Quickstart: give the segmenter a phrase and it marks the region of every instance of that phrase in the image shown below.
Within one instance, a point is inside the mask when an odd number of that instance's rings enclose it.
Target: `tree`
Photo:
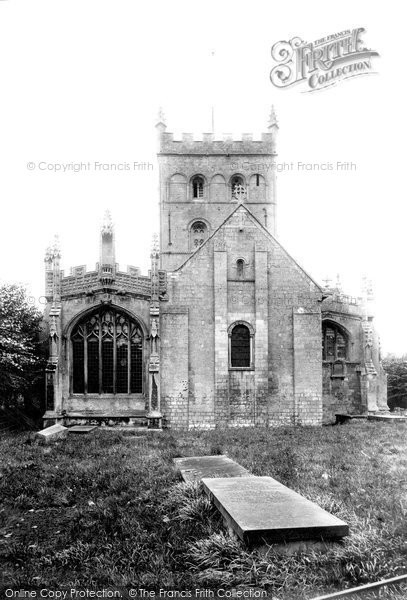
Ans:
[[[383,366],[388,375],[388,404],[390,409],[392,410],[396,407],[407,409],[407,356],[397,357],[393,355],[388,355],[383,361]]]
[[[2,284],[0,288],[0,404],[8,406],[16,405],[19,397],[23,397],[26,407],[39,406],[40,402],[40,391],[43,387],[45,360],[43,345],[40,338],[42,316],[39,310],[29,302],[25,288],[17,284]]]

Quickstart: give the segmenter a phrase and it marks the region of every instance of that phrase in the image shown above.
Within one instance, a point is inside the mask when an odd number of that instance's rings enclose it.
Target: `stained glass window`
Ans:
[[[72,348],[72,390],[74,394],[111,394],[142,393],[143,387],[142,353],[143,339],[142,331],[138,324],[127,316],[110,309],[103,309],[87,317],[75,326],[71,336]]]
[[[328,361],[334,361],[339,359],[346,360],[348,349],[347,338],[341,330],[333,324],[323,324],[323,360]]]

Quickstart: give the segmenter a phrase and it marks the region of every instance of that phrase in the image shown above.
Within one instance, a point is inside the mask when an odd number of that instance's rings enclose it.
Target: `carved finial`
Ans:
[[[274,105],[272,105],[268,123],[268,129],[272,129],[274,127],[278,128],[278,124],[276,114],[274,107]]]
[[[51,262],[52,260],[52,247],[50,246],[48,246],[45,251],[45,255],[44,260],[46,262]]]
[[[159,238],[157,233],[154,233],[153,236],[151,254],[151,258],[158,258],[159,256]]]
[[[166,125],[166,122],[164,113],[162,107],[159,107],[158,116],[157,124],[161,124]]]
[[[47,247],[45,254],[45,261],[49,262],[56,258],[60,258],[61,257],[61,253],[59,236],[55,235],[53,241],[51,245]]]
[[[336,286],[335,286],[338,292],[342,292],[342,285],[340,277],[340,275],[338,272],[336,279]]]
[[[374,299],[373,288],[373,283],[371,279],[366,275],[363,275],[362,280],[362,289],[363,295],[366,301],[371,301]]]
[[[111,214],[109,210],[106,210],[105,212],[103,221],[101,229],[101,233],[104,234],[108,233],[111,234],[113,233],[113,224]]]
[[[331,286],[331,280],[327,275],[326,277],[323,281],[325,289],[329,289]]]

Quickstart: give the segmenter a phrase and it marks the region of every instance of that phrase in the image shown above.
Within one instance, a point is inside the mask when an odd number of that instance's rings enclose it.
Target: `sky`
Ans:
[[[406,195],[405,191],[406,85],[402,68],[405,28],[401,4],[391,0],[385,3],[351,2],[329,5],[325,2],[217,1],[193,2],[157,0],[149,3],[121,0],[0,0],[0,199],[1,205],[0,280],[23,282],[38,304],[44,291],[43,257],[55,234],[59,234],[64,272],[74,265],[87,264],[91,269],[98,259],[100,226],[106,209],[110,209],[116,229],[116,256],[120,265],[133,264],[147,273],[152,236],[158,229],[158,182],[156,124],[159,107],[163,107],[168,131],[200,134],[211,131],[211,109],[214,105],[216,134],[251,132],[258,137],[266,128],[271,105],[275,107],[279,124],[278,163],[294,166],[280,170],[277,181],[277,236],[289,252],[317,282],[340,276],[344,292],[358,296],[363,274],[373,280],[377,324],[384,353],[407,353],[407,321],[403,318],[406,299]],[[273,44],[298,36],[309,43],[342,30],[364,27],[363,42],[381,56],[372,59],[375,73],[346,80],[319,92],[307,93],[305,84],[282,89],[270,83],[270,71],[276,64],[270,55]],[[350,169],[336,168],[338,162],[354,164]],[[129,164],[129,168],[113,169],[111,165]],[[299,167],[298,163],[320,167]],[[329,163],[333,169],[322,170]]]

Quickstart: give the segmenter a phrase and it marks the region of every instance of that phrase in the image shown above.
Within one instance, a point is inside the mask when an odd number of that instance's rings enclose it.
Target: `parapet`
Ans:
[[[346,295],[340,292],[335,292],[330,294],[322,301],[321,308],[322,316],[333,311],[336,313],[348,314],[361,319],[364,317],[364,307],[362,298]]]
[[[180,140],[174,138],[174,134],[167,131],[165,119],[162,109],[160,109],[158,119],[156,126],[158,136],[159,154],[164,155],[235,155],[276,155],[276,141],[277,133],[279,128],[274,108],[272,105],[267,127],[267,132],[261,134],[261,139],[255,141],[251,133],[242,133],[240,139],[233,139],[232,134],[228,133],[223,134],[221,139],[215,139],[215,133],[202,133],[202,139],[194,139],[193,133],[183,133]]]
[[[180,140],[174,139],[174,134],[161,129],[159,140],[159,154],[170,154],[181,155],[185,154],[206,155],[275,155],[275,133],[271,132],[262,133],[260,140],[254,140],[252,134],[245,133],[241,135],[241,139],[233,139],[232,134],[223,134],[221,139],[215,139],[215,134],[211,133],[202,133],[202,139],[194,139],[194,135],[190,133],[183,133]]]
[[[61,299],[67,298],[71,296],[86,295],[94,293],[106,287],[106,284],[101,281],[101,276],[98,263],[95,271],[86,271],[86,266],[81,266],[73,267],[70,271],[70,275],[65,276],[61,272]],[[129,293],[148,297],[151,292],[151,282],[150,277],[140,275],[140,269],[132,266],[127,266],[127,272],[121,272],[116,264],[115,273],[111,283],[107,286],[119,293]]]

